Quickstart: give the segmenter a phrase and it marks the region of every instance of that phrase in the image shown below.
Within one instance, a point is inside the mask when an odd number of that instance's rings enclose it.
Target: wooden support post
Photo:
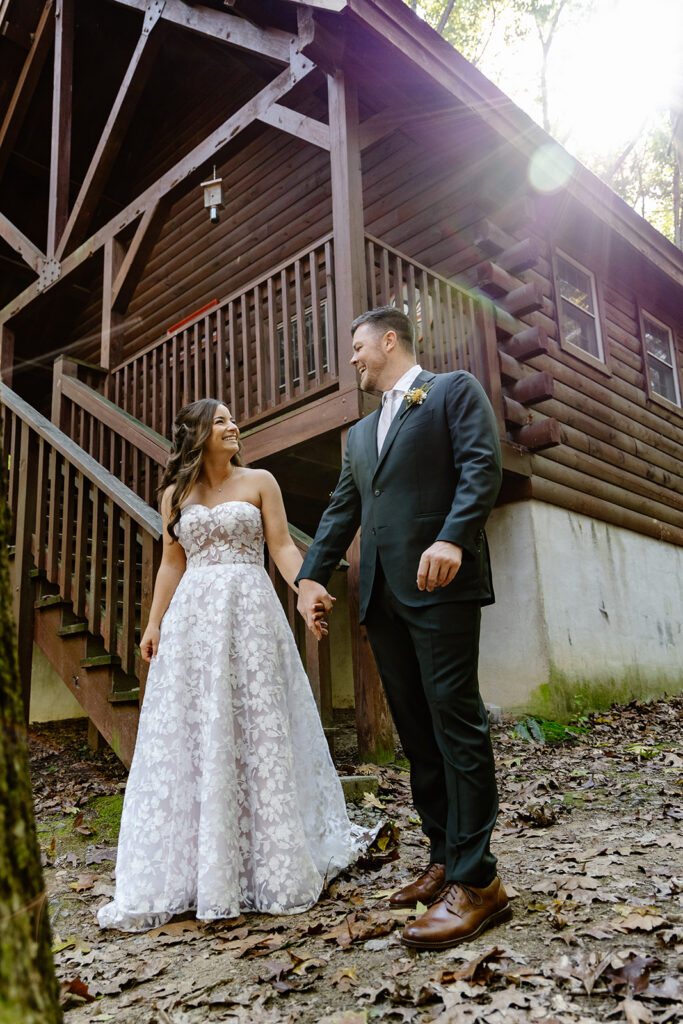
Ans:
[[[394,741],[393,724],[379,674],[365,629],[359,622],[359,600],[358,596],[360,557],[360,533],[358,533],[345,555],[349,563],[348,578],[348,592],[351,634],[357,740],[360,760],[375,763],[385,763],[394,759]]]
[[[115,238],[110,238],[104,246],[103,295],[101,344],[100,365],[109,371],[121,361],[123,350],[123,329],[124,315],[113,308],[114,283],[118,275],[125,256],[125,250],[121,243]]]
[[[14,348],[14,333],[4,324],[0,324],[0,381],[11,388],[13,384]]]
[[[71,149],[73,59],[74,27],[74,0],[56,0],[55,15],[55,45],[53,87],[52,130],[47,249],[48,258],[54,256],[57,244],[65,228],[68,217]]]
[[[27,423],[22,422],[19,458],[19,483],[17,503],[15,539],[13,613],[17,635],[18,655],[25,719],[28,725],[30,704],[33,647],[34,587],[30,574],[32,566],[32,536],[35,528],[38,460],[38,449],[36,436]]]
[[[341,391],[356,387],[355,369],[349,365],[351,353],[350,325],[353,319],[367,308],[367,293],[365,259],[365,246],[357,89],[340,70],[327,76],[330,132],[330,146],[335,278],[335,298],[339,371],[339,385]]]

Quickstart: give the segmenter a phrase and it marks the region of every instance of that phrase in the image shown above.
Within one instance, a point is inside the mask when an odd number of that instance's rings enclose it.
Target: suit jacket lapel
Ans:
[[[364,419],[366,454],[371,470],[374,472],[378,457],[377,448],[377,429],[381,406]]]
[[[403,400],[398,412],[394,415],[377,462],[375,473],[379,470],[390,449],[397,434],[409,416],[412,407],[407,406]],[[427,371],[423,370],[414,380],[409,390],[422,386],[433,379],[435,375]],[[375,432],[375,446],[376,444],[376,430]]]

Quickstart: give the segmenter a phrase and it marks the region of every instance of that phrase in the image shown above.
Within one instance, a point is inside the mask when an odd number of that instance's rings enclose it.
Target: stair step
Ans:
[[[140,693],[139,687],[125,691],[112,691],[107,698],[110,703],[128,703],[132,702],[139,703]]]
[[[60,594],[46,594],[37,599],[34,606],[38,609],[56,606],[57,605],[63,605],[72,603],[64,600]]]
[[[120,664],[120,659],[118,655],[102,654],[81,659],[80,664],[85,669],[111,666],[112,667],[118,667]]]
[[[60,626],[56,630],[56,634],[61,637],[74,636],[82,635],[88,632],[87,622],[78,622]]]

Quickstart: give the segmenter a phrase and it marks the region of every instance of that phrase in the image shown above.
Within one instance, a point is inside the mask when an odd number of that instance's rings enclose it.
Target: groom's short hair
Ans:
[[[389,330],[394,330],[402,347],[410,353],[414,353],[414,330],[412,321],[403,311],[393,306],[381,306],[366,312],[355,318],[351,325],[351,337],[362,324],[370,324],[384,333]]]

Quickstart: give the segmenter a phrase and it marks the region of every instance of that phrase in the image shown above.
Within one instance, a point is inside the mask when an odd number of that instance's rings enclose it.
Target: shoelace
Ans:
[[[481,906],[483,902],[482,896],[478,893],[463,883],[453,883],[448,889],[444,897],[443,897],[450,912],[458,914],[456,901],[457,895],[457,891],[460,890],[465,893],[469,902],[474,906]]]
[[[436,878],[436,873],[442,870],[442,866],[436,863],[432,863],[424,873],[422,877]]]

